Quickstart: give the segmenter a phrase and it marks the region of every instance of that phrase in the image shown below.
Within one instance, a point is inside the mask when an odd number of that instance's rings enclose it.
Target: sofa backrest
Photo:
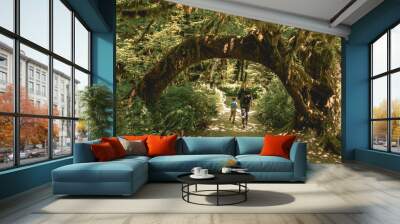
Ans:
[[[182,137],[177,139],[177,154],[187,154],[191,155],[202,154],[223,154],[230,155],[259,154],[263,146],[263,137],[194,137]],[[74,153],[73,157],[74,163],[92,162],[96,161],[96,160],[91,150],[91,144],[95,144],[100,143],[100,140],[94,140],[81,143],[76,143],[74,149]]]
[[[260,153],[263,146],[264,138],[265,137],[236,137],[236,155],[251,154],[258,154]]]
[[[182,137],[177,145],[178,154],[187,154],[191,155],[200,154],[218,154],[235,155],[235,137]]]
[[[73,163],[78,163],[95,162],[96,160],[91,150],[91,145],[100,143],[100,140],[92,140],[94,141],[90,141],[79,143],[75,143],[74,148],[73,159]]]

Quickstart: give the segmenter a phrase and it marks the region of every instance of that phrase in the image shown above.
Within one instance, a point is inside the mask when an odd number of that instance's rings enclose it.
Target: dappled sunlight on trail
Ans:
[[[259,123],[256,117],[256,111],[252,110],[254,108],[250,108],[249,114],[249,118],[247,127],[243,128],[241,118],[240,108],[237,108],[236,115],[235,123],[233,124],[229,119],[231,111],[230,107],[227,106],[226,102],[227,98],[222,90],[216,89],[216,94],[218,97],[217,107],[218,109],[218,116],[212,119],[212,122],[205,131],[199,134],[210,136],[263,136],[265,132],[263,125]]]
[[[262,124],[258,121],[256,117],[257,113],[254,109],[254,105],[250,108],[248,125],[246,128],[242,128],[240,113],[239,107],[236,112],[236,119],[234,124],[229,121],[230,113],[230,108],[226,102],[227,98],[222,90],[216,89],[216,94],[218,97],[217,107],[218,109],[218,116],[212,119],[212,123],[208,127],[206,130],[196,132],[195,135],[202,136],[263,136],[270,131],[266,130]],[[317,139],[311,133],[305,133],[297,132],[291,134],[296,134],[300,140],[308,143],[308,158],[310,162],[315,163],[341,163],[340,155],[337,155],[325,150],[319,144]]]
[[[235,133],[240,134],[238,135],[253,133],[249,135],[258,135],[264,133],[264,129],[262,125],[258,121],[256,117],[256,111],[252,110],[254,108],[250,108],[249,115],[248,125],[244,128],[242,126],[240,107],[236,109],[236,117],[234,125],[229,119],[231,110],[226,104],[226,97],[222,91],[218,89],[215,89],[219,99],[217,104],[218,112],[218,117],[212,119],[212,123],[207,129],[214,132],[221,132],[221,136],[224,133],[230,134]]]

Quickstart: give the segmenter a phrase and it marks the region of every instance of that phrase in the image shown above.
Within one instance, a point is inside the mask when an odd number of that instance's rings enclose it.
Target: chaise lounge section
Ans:
[[[93,142],[79,143],[75,144],[74,163],[53,170],[52,177],[53,193],[56,194],[79,195],[132,195],[142,186],[148,181],[148,162],[149,158],[145,156],[128,156],[121,159],[105,162],[97,162],[91,150],[91,144],[96,144],[101,141],[91,141]]]
[[[100,141],[94,141],[75,144],[74,163],[53,170],[53,194],[82,195],[132,195],[142,186],[149,181],[155,182],[168,181],[176,181],[176,177],[181,174],[190,172],[192,168],[198,166],[206,168],[213,172],[217,172],[231,160],[236,160],[241,167],[246,169],[256,177],[256,181],[263,182],[302,182],[306,181],[307,162],[306,157],[306,143],[296,142],[291,146],[290,159],[274,156],[264,156],[258,155],[263,145],[263,137],[183,137],[177,140],[176,149],[177,155],[159,156],[151,158],[146,156],[128,156],[121,159],[105,162],[96,162],[90,146]]]

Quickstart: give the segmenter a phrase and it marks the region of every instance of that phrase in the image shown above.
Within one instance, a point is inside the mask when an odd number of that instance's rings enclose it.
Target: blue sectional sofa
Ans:
[[[272,156],[258,156],[263,145],[263,137],[183,137],[177,140],[177,155],[152,157],[140,156],[129,156],[121,159],[105,162],[96,162],[90,146],[100,141],[94,141],[75,144],[74,163],[56,169],[52,171],[53,190],[54,194],[80,195],[132,195],[143,185],[149,181],[157,182],[166,181],[175,181],[178,175],[189,172],[194,167],[199,166],[208,169],[212,172],[217,172],[230,160],[236,160],[241,167],[246,169],[256,177],[256,181],[263,182],[304,182],[306,178],[307,163],[306,154],[306,144],[299,142],[293,143],[290,153],[290,159]]]

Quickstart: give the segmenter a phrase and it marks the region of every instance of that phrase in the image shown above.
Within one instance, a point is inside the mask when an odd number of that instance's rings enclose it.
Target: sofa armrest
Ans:
[[[294,172],[294,180],[297,181],[304,181],[306,180],[307,166],[307,144],[302,142],[294,142],[291,148],[290,153],[290,159],[293,163],[294,169],[293,174]]]
[[[95,162],[96,160],[91,150],[91,145],[94,144],[100,143],[99,139],[94,141],[92,141],[80,143],[76,143],[74,144],[73,163],[78,163]]]

